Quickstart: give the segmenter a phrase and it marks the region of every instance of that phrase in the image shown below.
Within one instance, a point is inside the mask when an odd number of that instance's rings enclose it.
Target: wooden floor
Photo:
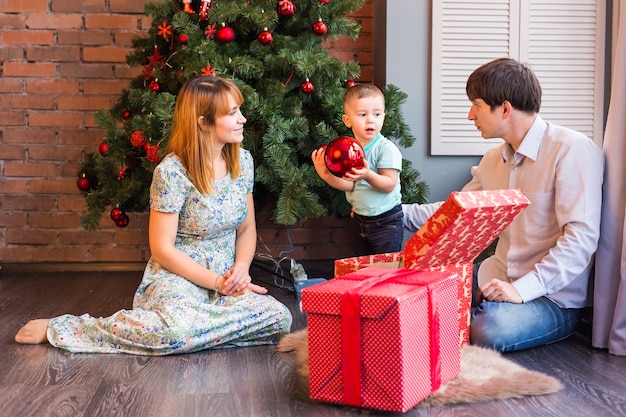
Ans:
[[[15,417],[33,416],[180,417],[194,416],[245,417],[287,416],[336,417],[367,415],[391,416],[395,414],[315,402],[308,399],[307,388],[297,376],[291,358],[276,351],[274,346],[210,351],[158,358],[129,355],[73,354],[44,345],[24,346],[13,342],[14,333],[29,319],[54,316],[62,313],[108,315],[121,308],[130,308],[133,293],[141,277],[141,272],[15,272],[0,270],[0,415]],[[511,359],[531,368],[556,376],[564,383],[565,389],[552,395],[494,402],[409,410],[404,416],[525,416],[626,416],[626,358],[612,356],[605,352],[591,348],[586,337],[580,334],[553,345],[506,355]],[[294,331],[305,326],[305,316],[300,312],[293,292],[273,286],[274,280],[269,273],[255,270],[255,282],[265,284],[275,296],[288,305],[294,314]],[[316,272],[314,266],[307,270],[309,276],[329,277],[324,268]]]

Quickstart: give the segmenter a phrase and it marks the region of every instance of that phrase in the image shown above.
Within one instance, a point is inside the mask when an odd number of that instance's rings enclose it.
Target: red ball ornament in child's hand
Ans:
[[[364,167],[365,152],[361,144],[353,138],[347,136],[343,136],[335,139],[329,143],[325,151],[325,163],[329,171],[334,175],[338,177],[343,177],[354,168],[359,169]]]
[[[223,43],[228,43],[232,42],[235,38],[235,34],[234,30],[230,27],[226,26],[222,23],[223,26],[217,30],[215,37],[218,42]]]

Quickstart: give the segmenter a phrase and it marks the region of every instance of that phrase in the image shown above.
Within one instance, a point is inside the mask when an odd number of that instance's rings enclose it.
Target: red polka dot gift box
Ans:
[[[469,343],[469,332],[472,276],[472,261],[479,255],[513,222],[516,217],[530,202],[521,190],[512,189],[493,190],[454,192],[406,243],[403,251],[335,260],[335,277],[367,267],[401,268],[422,269],[451,272],[458,274],[458,310],[461,345]]]
[[[457,276],[451,273],[405,269],[391,269],[370,267],[303,289],[302,294],[302,309],[307,312],[310,398],[327,402],[388,411],[403,412],[413,407],[441,386],[457,377],[460,372],[460,350],[457,311]]]

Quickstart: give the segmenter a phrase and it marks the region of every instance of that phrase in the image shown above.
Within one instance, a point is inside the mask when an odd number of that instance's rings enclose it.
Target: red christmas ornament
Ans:
[[[143,131],[139,130],[137,130],[132,133],[130,137],[130,141],[132,145],[139,148],[143,146],[146,141],[145,135]]]
[[[101,142],[98,148],[98,149],[101,156],[105,156],[108,155],[109,151],[109,147],[107,143],[105,142]]]
[[[129,218],[127,214],[124,213],[121,219],[115,221],[115,225],[118,227],[122,228],[128,226],[129,222]]]
[[[199,16],[202,21],[206,20],[208,16],[208,9],[213,7],[212,2],[212,0],[201,0],[201,6],[199,12]]]
[[[351,80],[347,80],[346,83],[349,88],[353,87],[358,84],[355,82],[357,81]]]
[[[313,25],[313,31],[316,35],[321,36],[325,35],[327,32],[327,25],[323,22],[321,18]]]
[[[90,188],[90,182],[85,173],[83,173],[77,180],[77,186],[79,190],[87,192]]]
[[[161,158],[159,154],[159,149],[160,149],[158,145],[149,145],[145,147],[146,151],[146,156],[149,161],[154,163],[158,162],[162,159]]]
[[[278,3],[276,11],[279,17],[284,18],[290,18],[294,16],[296,11],[296,7],[294,3],[292,1],[288,0],[282,0]]]
[[[149,90],[153,92],[160,92],[161,87],[157,80],[152,80],[149,85]]]
[[[365,154],[363,147],[358,141],[350,137],[344,136],[335,139],[328,144],[325,151],[325,163],[329,171],[334,175],[338,177],[342,177],[354,168],[359,169],[363,168],[364,164]]]
[[[122,182],[122,180],[126,177],[127,171],[127,169],[126,168],[122,168],[119,173],[118,176],[118,182]]]
[[[331,1],[329,0],[318,0],[320,4],[321,3],[323,4],[327,4]]]
[[[306,94],[311,94],[314,90],[314,85],[308,79],[303,83],[301,85],[301,91]]]
[[[184,11],[189,14],[194,14],[195,12],[191,6],[191,0],[183,0],[184,6]]]
[[[232,42],[235,38],[235,34],[234,30],[230,27],[226,26],[222,22],[222,27],[217,30],[215,37],[218,42],[223,43],[223,44]]]
[[[185,34],[180,34],[178,37],[178,39],[179,43],[183,44],[187,44],[189,37],[189,35]]]
[[[110,215],[111,219],[115,222],[116,222],[122,219],[126,214],[123,209],[119,208],[120,207],[116,207],[111,210]]]
[[[122,118],[125,120],[128,120],[131,116],[131,112],[128,110],[123,110],[122,114]]]
[[[259,34],[257,38],[259,42],[263,45],[267,45],[271,44],[273,40],[273,36],[271,32],[266,29],[268,28],[264,28],[264,30]]]

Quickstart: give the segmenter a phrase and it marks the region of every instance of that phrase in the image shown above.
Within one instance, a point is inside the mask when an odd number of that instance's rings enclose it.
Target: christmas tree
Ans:
[[[153,23],[146,36],[133,41],[134,52],[127,57],[128,64],[143,67],[143,73],[133,80],[111,109],[96,113],[96,121],[107,133],[97,152],[88,154],[81,166],[77,184],[85,196],[89,211],[82,217],[82,227],[88,230],[95,229],[107,207],[111,207],[110,216],[117,226],[125,227],[128,223],[127,211],[145,211],[149,204],[149,190],[153,169],[162,157],[170,132],[176,94],[183,83],[192,76],[213,75],[232,79],[240,88],[245,98],[242,111],[246,117],[244,147],[252,153],[255,161],[255,196],[257,208],[271,203],[273,222],[286,225],[331,214],[347,215],[350,209],[343,193],[329,187],[316,175],[310,156],[313,150],[337,137],[351,134],[341,120],[343,95],[359,78],[359,62],[343,62],[331,56],[323,44],[324,40],[347,36],[356,39],[361,27],[347,15],[363,6],[365,0],[171,0],[146,4],[145,10]],[[383,88],[386,101],[386,122],[382,133],[404,147],[412,146],[414,139],[399,109],[407,96],[392,84]],[[401,177],[404,202],[425,202],[428,188],[419,178],[419,173],[405,160]]]

